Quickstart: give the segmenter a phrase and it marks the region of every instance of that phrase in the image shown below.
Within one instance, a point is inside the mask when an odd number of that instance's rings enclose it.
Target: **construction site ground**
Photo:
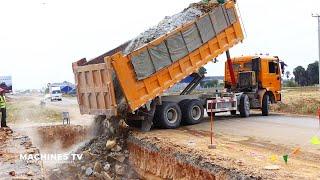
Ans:
[[[320,135],[319,120],[315,117],[296,116],[273,114],[267,117],[260,116],[260,112],[256,111],[250,118],[243,118],[222,114],[214,118],[214,143],[217,149],[209,149],[210,141],[210,122],[208,116],[203,123],[192,126],[184,126],[175,130],[165,130],[155,129],[150,132],[141,132],[134,130],[129,134],[126,147],[124,151],[129,150],[126,154],[130,165],[142,179],[158,178],[171,179],[236,179],[240,178],[257,179],[320,179],[320,145],[313,145],[309,142],[313,136]],[[71,115],[71,128],[75,132],[72,136],[82,135],[80,139],[75,140],[73,144],[67,143],[68,147],[75,149],[92,138],[86,135],[85,127],[89,127],[93,122],[92,116],[80,116],[75,97],[65,98],[62,102],[48,102],[46,108],[56,108],[60,111],[69,111]],[[48,166],[42,171],[40,166],[35,165],[38,169],[32,170],[32,177],[27,174],[34,165],[24,164],[16,159],[18,154],[26,151],[24,146],[17,146],[5,145],[1,142],[0,150],[1,154],[0,159],[1,166],[9,163],[13,166],[7,165],[5,169],[1,169],[1,174],[11,178],[10,171],[16,171],[18,177],[19,172],[12,167],[15,166],[29,170],[20,174],[30,178],[45,177],[45,173]],[[6,136],[5,142],[16,140],[16,144],[21,143],[20,136],[29,135],[33,144],[29,147],[39,148],[40,152],[45,150],[41,145],[41,141],[33,142],[35,136],[17,123],[9,123],[14,135]],[[62,121],[38,123],[28,123],[27,129],[36,129],[40,133],[52,126],[61,126]],[[29,103],[39,105],[41,96],[32,96],[27,98],[13,97],[20,99],[17,103]],[[83,162],[80,168],[87,168],[95,164]],[[15,153],[12,159],[5,159],[12,151]],[[288,164],[284,162],[283,155],[289,155]],[[57,153],[66,152],[63,147]],[[63,127],[64,132],[70,132],[67,128]],[[49,138],[42,135],[37,138]],[[54,137],[63,139],[63,135]],[[52,131],[57,134],[61,131]],[[100,158],[101,163],[105,161]],[[5,132],[2,128],[1,133]]]
[[[135,132],[129,140],[132,145],[131,156],[139,172],[144,172],[147,167],[147,175],[155,175],[164,178],[175,178],[179,179],[185,176],[189,179],[194,178],[207,179],[208,177],[221,179],[240,178],[275,179],[320,179],[320,146],[313,145],[309,142],[313,136],[320,133],[317,118],[293,117],[275,114],[268,117],[262,117],[257,113],[248,118],[244,119],[227,115],[216,117],[214,123],[215,141],[216,149],[209,149],[210,141],[210,123],[208,120],[198,125],[192,126],[187,126],[174,130],[156,130],[146,133]],[[288,164],[286,164],[282,156],[289,155]],[[202,170],[197,172],[194,169]]]

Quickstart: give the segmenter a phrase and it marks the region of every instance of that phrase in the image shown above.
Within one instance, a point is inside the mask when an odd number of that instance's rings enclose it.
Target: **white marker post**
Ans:
[[[319,60],[318,58],[319,64],[318,63],[319,69],[319,89],[320,87],[320,14],[312,14],[312,17],[314,17],[318,19],[318,43],[319,53],[318,51],[319,55]]]

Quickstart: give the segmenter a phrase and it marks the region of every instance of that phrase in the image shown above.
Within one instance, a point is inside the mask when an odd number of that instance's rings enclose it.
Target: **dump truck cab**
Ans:
[[[227,63],[225,65],[225,87],[228,92],[232,92],[237,93],[241,92],[245,94],[249,97],[250,101],[250,109],[262,109],[262,115],[268,115],[269,109],[269,103],[275,103],[281,100],[281,75],[284,71],[284,63],[276,56],[242,56],[238,57],[232,58],[232,66],[235,78],[235,84],[232,84],[230,69]]]

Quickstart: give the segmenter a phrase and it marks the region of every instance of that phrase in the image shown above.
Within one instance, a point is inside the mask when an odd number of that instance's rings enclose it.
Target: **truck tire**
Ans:
[[[243,94],[242,94],[240,98],[240,102],[239,109],[241,118],[242,117],[249,117],[250,113],[250,104],[249,97],[247,95]]]
[[[262,105],[262,116],[267,116],[269,115],[270,103],[270,98],[268,94],[266,94],[263,96]]]
[[[155,116],[155,120],[157,125],[161,128],[170,129],[174,129],[179,127],[181,122],[181,110],[178,104],[177,103],[169,102],[163,102],[162,105],[158,105],[156,109]]]
[[[199,100],[195,99],[187,101],[180,103],[179,104],[181,109],[182,115],[182,119],[183,123],[190,125],[192,125],[200,123],[202,121],[204,114],[204,109],[202,104]]]

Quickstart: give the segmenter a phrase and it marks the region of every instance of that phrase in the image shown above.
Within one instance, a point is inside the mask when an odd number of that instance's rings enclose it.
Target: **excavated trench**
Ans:
[[[168,146],[164,147],[158,146],[157,140],[149,140],[139,139],[131,135],[128,139],[128,149],[130,153],[129,160],[130,164],[138,174],[142,177],[146,179],[261,179],[258,177],[254,177],[243,173],[234,169],[228,169],[215,164],[213,162],[201,155],[191,153],[184,153],[180,152],[173,146]]]
[[[140,179],[259,179],[259,177],[253,177],[235,169],[228,169],[216,164],[212,161],[203,155],[191,152],[181,151],[175,146],[173,142],[169,142],[165,144],[160,143],[155,137],[151,138],[139,138],[139,132],[130,133],[128,130],[117,142],[124,142],[119,144],[122,150],[117,154],[127,158],[120,162],[113,157],[114,152],[105,149],[105,143],[109,140],[98,137],[86,146],[93,152],[90,156],[95,156],[95,158],[89,157],[85,152],[85,160],[61,166],[58,171],[50,172],[49,179],[55,179],[52,177],[72,177],[78,175],[73,178],[85,178],[90,177],[99,178],[105,174],[110,174],[104,176],[111,177],[120,177],[131,178],[126,174],[119,174],[116,166],[120,166],[131,172],[132,177]],[[55,149],[59,143],[59,151],[67,152],[67,150],[77,148],[81,142],[88,140],[90,130],[86,127],[80,126],[48,126],[46,127],[37,127],[37,132],[39,139],[35,144],[40,147],[40,151],[52,153],[51,149]],[[111,165],[110,171],[95,173],[95,167],[93,167],[98,160],[103,167],[107,164]],[[86,176],[83,167],[88,168],[92,167],[94,173],[90,176]],[[86,148],[77,152],[84,153]],[[103,143],[101,147],[99,143]],[[124,152],[127,151],[127,156]]]
[[[41,150],[42,151],[46,151],[44,152],[49,153],[53,151],[59,152],[67,151],[74,148],[78,144],[87,140],[90,138],[89,129],[88,127],[77,125],[56,125],[52,126],[45,126],[37,127],[36,130],[36,135],[37,137],[35,143]]]

